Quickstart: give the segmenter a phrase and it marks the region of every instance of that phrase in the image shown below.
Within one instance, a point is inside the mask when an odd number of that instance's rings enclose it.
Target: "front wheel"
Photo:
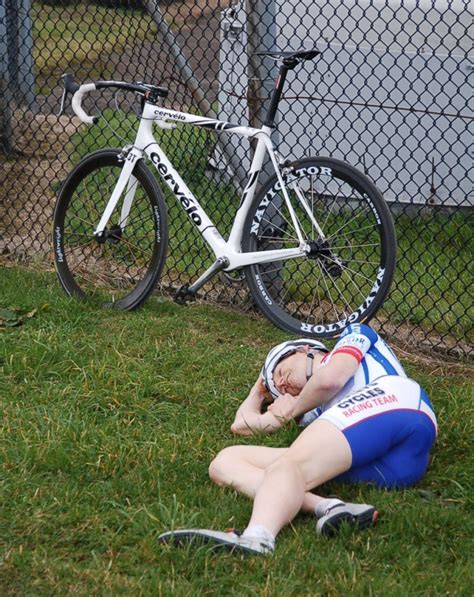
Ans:
[[[98,151],[85,157],[74,169],[63,184],[55,207],[53,223],[53,236],[55,263],[59,280],[68,294],[77,298],[91,300],[102,306],[131,310],[141,304],[152,290],[160,274],[165,261],[168,235],[166,209],[158,184],[142,160],[137,161],[127,186],[102,235],[98,238],[94,233],[103,212],[115,187],[123,166],[120,150],[109,149]]]
[[[331,158],[307,158],[289,164],[281,171],[294,213],[291,214],[276,176],[271,178],[253,200],[244,227],[242,247],[244,251],[262,251],[298,247],[300,243],[296,232],[295,220],[301,231],[305,245],[304,254],[299,257],[247,266],[245,272],[248,285],[254,300],[265,315],[278,327],[299,335],[318,338],[338,336],[349,323],[368,321],[382,304],[388,293],[395,269],[396,259],[396,242],[393,221],[384,199],[370,179],[348,164]]]

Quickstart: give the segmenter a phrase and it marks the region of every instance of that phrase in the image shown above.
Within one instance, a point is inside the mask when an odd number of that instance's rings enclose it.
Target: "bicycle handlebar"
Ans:
[[[82,122],[89,124],[97,123],[98,117],[89,116],[82,108],[82,99],[85,94],[98,89],[113,88],[122,89],[140,94],[146,98],[159,97],[166,97],[168,92],[165,88],[153,85],[142,83],[133,84],[117,81],[98,81],[80,85],[74,81],[73,75],[65,74],[62,77],[64,88],[63,96],[61,101],[60,114],[63,112],[68,92],[73,94],[71,105],[75,114],[79,117]]]

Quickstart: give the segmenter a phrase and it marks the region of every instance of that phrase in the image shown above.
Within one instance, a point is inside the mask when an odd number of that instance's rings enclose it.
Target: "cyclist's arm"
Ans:
[[[320,366],[301,392],[292,412],[293,417],[298,417],[330,400],[338,393],[355,373],[366,354],[379,338],[377,333],[365,324],[351,324],[345,330],[331,352],[328,361]]]
[[[248,436],[264,432],[270,433],[277,430],[282,426],[282,422],[275,417],[272,413],[268,412],[262,414],[261,411],[266,398],[260,376],[250,391],[250,392],[237,411],[233,424],[231,426],[231,430],[234,434]]]
[[[359,362],[354,356],[344,353],[339,353],[333,355],[329,363],[325,366],[318,368],[315,373],[305,385],[294,404],[291,414],[294,418],[300,416],[332,399],[344,386],[347,382],[355,373],[359,366]]]
[[[378,336],[376,332],[366,325],[362,324],[353,324],[347,327],[326,361],[318,368],[297,397],[286,395],[282,399],[278,399],[270,409],[275,415],[286,419],[297,418],[330,400],[338,393],[355,373],[368,350],[377,342]]]

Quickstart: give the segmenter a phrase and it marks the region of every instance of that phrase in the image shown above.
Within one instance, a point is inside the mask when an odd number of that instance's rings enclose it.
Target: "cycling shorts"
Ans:
[[[428,466],[430,450],[435,441],[437,430],[436,418],[431,404],[426,394],[415,381],[401,376],[384,376],[343,398],[340,402],[321,414],[320,419],[328,420],[342,431],[350,446],[352,453],[352,466],[348,471],[337,477],[337,480],[352,482],[371,482],[380,487],[389,488],[410,486],[422,478]]]

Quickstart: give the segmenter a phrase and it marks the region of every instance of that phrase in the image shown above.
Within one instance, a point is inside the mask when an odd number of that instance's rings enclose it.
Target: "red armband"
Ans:
[[[339,353],[343,353],[348,354],[352,356],[356,359],[358,363],[360,363],[364,357],[364,355],[357,347],[351,346],[342,346],[338,348],[333,352],[332,351],[332,356]]]

